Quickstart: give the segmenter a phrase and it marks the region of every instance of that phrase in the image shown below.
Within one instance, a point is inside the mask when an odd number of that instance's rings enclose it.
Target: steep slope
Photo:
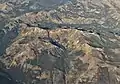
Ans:
[[[22,81],[13,75],[13,78],[21,82],[26,82],[26,84],[33,84],[31,83],[38,84],[119,84],[120,80],[119,75],[120,77],[120,27],[119,29],[120,21],[120,6],[119,8],[120,1],[118,0],[72,0],[63,5],[52,7],[48,9],[41,6],[36,7],[35,3],[39,2],[39,0],[34,1],[30,0],[18,1],[14,0],[14,1],[8,0],[10,1],[1,1],[0,10],[0,20],[1,20],[0,24],[2,24],[0,32],[0,52],[2,56],[1,58],[3,63],[5,63],[6,67],[12,69],[10,68],[16,67],[23,71],[22,74],[24,73],[26,75]],[[36,9],[30,9],[32,5],[32,7]],[[23,9],[25,11],[19,11]],[[44,30],[48,28],[50,30]],[[49,36],[48,34],[49,31]]]

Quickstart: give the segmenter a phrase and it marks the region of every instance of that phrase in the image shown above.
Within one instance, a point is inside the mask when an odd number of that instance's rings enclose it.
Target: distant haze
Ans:
[[[40,5],[46,7],[54,6],[55,5],[59,5],[67,2],[68,1],[70,0],[38,0],[40,1]]]

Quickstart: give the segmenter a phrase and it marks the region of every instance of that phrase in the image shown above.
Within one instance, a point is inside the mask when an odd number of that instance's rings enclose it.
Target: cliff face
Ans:
[[[0,16],[1,16],[0,20],[4,22],[0,23],[1,27],[0,34],[0,50],[1,60],[5,65],[8,68],[7,71],[14,79],[20,82],[26,82],[26,84],[33,84],[31,83],[38,84],[120,84],[120,67],[119,69],[120,63],[120,30],[119,26],[120,22],[119,20],[120,12],[119,14],[120,9],[119,7],[120,1],[118,0],[72,0],[65,3],[62,3],[58,6],[52,6],[48,9],[42,6],[37,6],[38,8],[29,10],[29,7],[33,6],[34,8],[37,7],[32,4],[39,2],[39,0],[37,0],[34,2],[31,0],[27,1],[27,0],[19,2],[14,0],[14,2],[9,0],[10,1],[1,1],[0,11]],[[10,10],[10,6],[12,11],[8,11],[8,7]],[[16,75],[11,74],[14,72]],[[19,11],[23,9],[25,11]],[[22,75],[19,78],[18,75]],[[27,5],[24,4],[27,3]]]

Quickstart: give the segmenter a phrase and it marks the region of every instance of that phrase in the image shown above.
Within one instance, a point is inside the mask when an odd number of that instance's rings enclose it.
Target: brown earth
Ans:
[[[48,10],[44,10],[44,8],[40,6],[41,7],[37,9],[27,10],[26,7],[34,6],[33,4],[37,2],[31,2],[33,3],[26,6],[27,0],[23,1],[21,0],[22,4],[18,1],[12,2],[1,1],[0,8],[0,20],[3,22],[0,22],[1,27],[0,34],[0,48],[1,62],[3,62],[0,66],[3,70],[3,66],[9,74],[14,78],[12,79],[19,81],[20,83],[24,82],[27,84],[120,84],[120,31],[119,27],[120,21],[120,10],[119,6],[120,2],[119,0],[72,0],[66,4],[51,8]],[[22,12],[19,10],[25,10]],[[8,4],[5,3],[10,3]]]

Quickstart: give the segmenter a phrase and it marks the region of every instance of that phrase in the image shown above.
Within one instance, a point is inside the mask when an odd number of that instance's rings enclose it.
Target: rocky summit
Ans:
[[[10,83],[9,80],[13,84],[120,84],[120,24],[120,0],[0,0],[0,78],[0,83],[6,84]]]

